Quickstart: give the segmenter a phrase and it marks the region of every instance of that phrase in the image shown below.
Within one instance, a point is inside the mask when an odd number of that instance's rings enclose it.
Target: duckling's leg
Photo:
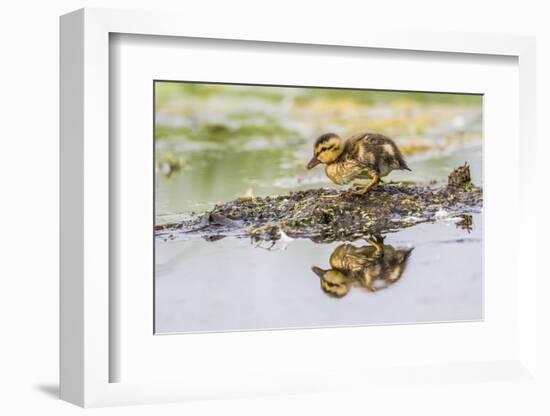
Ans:
[[[365,194],[380,182],[380,177],[377,175],[373,175],[371,181],[362,189],[352,192],[356,195],[360,195]]]
[[[371,244],[375,249],[375,256],[378,256],[383,253],[383,244],[373,238],[368,238],[367,240],[369,244]]]

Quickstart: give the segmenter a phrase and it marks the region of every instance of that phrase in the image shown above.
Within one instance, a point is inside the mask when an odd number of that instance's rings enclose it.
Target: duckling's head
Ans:
[[[329,164],[335,161],[342,153],[344,149],[344,143],[341,137],[334,133],[326,133],[317,138],[314,147],[314,155],[306,167],[310,169],[314,167],[320,163]]]
[[[345,296],[349,292],[350,286],[349,280],[343,273],[339,271],[334,269],[324,270],[318,267],[312,266],[312,271],[320,277],[321,287],[324,292],[328,294],[339,298]]]

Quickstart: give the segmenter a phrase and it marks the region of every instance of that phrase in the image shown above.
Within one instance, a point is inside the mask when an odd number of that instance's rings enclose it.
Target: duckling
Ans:
[[[398,250],[390,245],[384,245],[382,238],[376,237],[367,239],[370,245],[358,247],[348,243],[339,245],[332,253],[329,261],[331,269],[326,270],[313,266],[312,271],[320,277],[322,290],[328,294],[340,298],[346,295],[354,284],[365,288],[371,292],[387,288],[400,279],[407,265],[412,249]]]
[[[356,179],[369,179],[370,181],[354,194],[365,194],[380,182],[380,178],[386,176],[393,170],[411,170],[408,166],[396,144],[389,138],[380,134],[362,132],[351,136],[345,141],[335,133],[327,133],[318,137],[314,145],[314,155],[306,167],[310,169],[321,163],[325,164],[325,173],[333,182],[339,185],[345,185]]]
[[[337,270],[330,269],[325,271],[313,265],[312,269],[315,273],[321,277],[321,287],[324,292],[339,298],[345,296],[349,291],[352,283],[352,279],[343,273]]]

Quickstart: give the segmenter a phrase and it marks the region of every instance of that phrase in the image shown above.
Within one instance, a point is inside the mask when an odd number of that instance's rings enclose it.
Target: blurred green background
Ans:
[[[173,215],[209,209],[216,203],[247,195],[261,196],[286,193],[296,189],[333,186],[325,176],[322,166],[307,172],[305,165],[311,156],[313,143],[319,134],[334,132],[344,136],[361,131],[381,133],[393,138],[404,153],[412,172],[394,172],[385,180],[443,181],[454,167],[467,161],[471,164],[474,183],[482,184],[482,95],[307,88],[228,85],[169,82],[155,82],[155,147],[157,167],[156,202],[157,223],[165,222]]]

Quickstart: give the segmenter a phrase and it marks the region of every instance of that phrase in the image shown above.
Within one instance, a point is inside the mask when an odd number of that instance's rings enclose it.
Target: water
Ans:
[[[266,242],[259,246],[246,239],[228,237],[217,241],[207,241],[198,237],[174,240],[156,239],[155,302],[155,329],[157,333],[175,333],[451,321],[478,320],[483,318],[482,238],[483,214],[473,214],[470,230],[460,227],[457,219],[444,218],[434,224],[422,224],[386,235],[384,244],[402,253],[412,250],[406,262],[386,273],[400,277],[386,288],[372,293],[356,281],[344,297],[336,298],[322,291],[320,278],[312,271],[312,265],[328,270],[330,256],[341,243],[318,244],[306,239],[278,242],[272,247]],[[426,103],[419,94],[412,102],[352,103],[333,92],[317,101],[302,103],[297,89],[281,89],[282,99],[250,89],[256,96],[242,100],[243,95],[228,92],[217,86],[205,95],[197,95],[197,90],[167,90],[166,95],[157,94],[157,125],[156,156],[159,167],[156,178],[156,223],[162,224],[182,214],[209,210],[216,204],[249,194],[260,196],[285,194],[293,190],[335,186],[328,181],[321,167],[307,171],[305,165],[311,156],[312,141],[317,133],[332,130],[355,131],[359,130],[382,131],[392,136],[404,151],[412,172],[394,172],[386,179],[444,183],[452,170],[466,161],[470,164],[473,182],[482,186],[481,106],[459,103]],[[352,243],[357,248],[368,245],[363,240]]]
[[[459,228],[451,221],[442,221],[435,224],[423,224],[387,236],[385,243],[401,249],[413,249],[401,278],[388,288],[372,293],[361,287],[352,287],[347,295],[341,298],[330,297],[321,290],[319,277],[312,272],[311,266],[327,268],[330,255],[339,244],[316,244],[308,240],[297,240],[271,251],[255,247],[249,240],[226,238],[212,243],[198,238],[186,241],[157,241],[156,312],[156,332],[163,333],[198,331],[219,331],[276,328],[297,328],[329,326],[472,320],[482,319],[482,263],[480,253],[482,249],[482,216],[478,214],[473,217],[473,228],[469,233]],[[360,247],[364,242],[355,242]]]

